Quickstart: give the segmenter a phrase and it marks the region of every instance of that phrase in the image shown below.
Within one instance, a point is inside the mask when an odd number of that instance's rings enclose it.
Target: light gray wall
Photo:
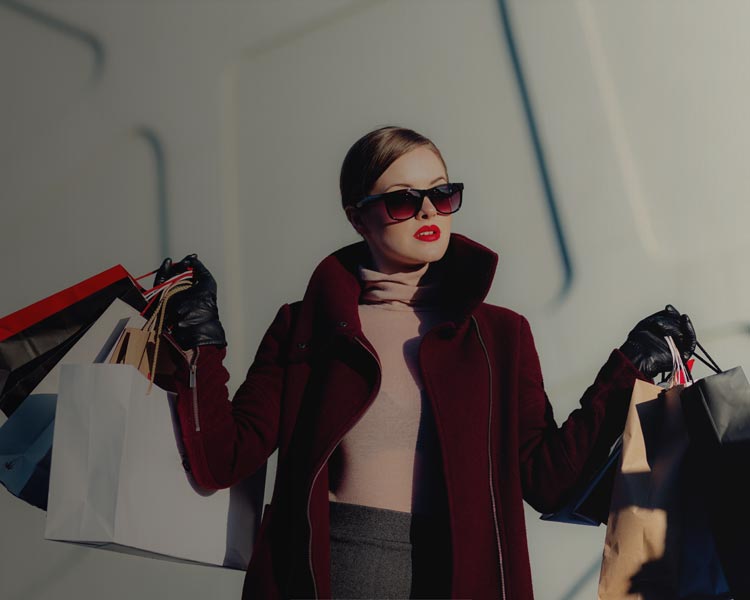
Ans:
[[[500,266],[488,300],[523,312],[531,321],[557,421],[563,421],[610,352],[639,318],[671,302],[692,316],[701,337],[722,365],[742,364],[749,348],[745,269],[748,247],[747,157],[750,122],[744,114],[750,79],[745,63],[750,43],[743,29],[750,7],[742,1],[484,0],[384,0],[168,1],[0,0],[0,267],[3,273],[0,315],[10,312],[119,262],[138,275],[156,268],[163,256],[197,252],[216,276],[229,342],[230,389],[237,388],[278,305],[301,297],[312,269],[328,252],[357,239],[339,208],[336,178],[348,145],[371,128],[393,123],[411,127],[434,139],[446,158],[452,178],[466,183],[465,203],[453,228],[500,252]],[[239,598],[243,574],[79,548],[42,540],[44,514],[0,490],[0,597],[15,600],[58,598]],[[529,509],[527,519],[536,593],[541,599],[594,598],[604,530],[544,523]],[[507,35],[513,38],[519,62],[515,69]]]

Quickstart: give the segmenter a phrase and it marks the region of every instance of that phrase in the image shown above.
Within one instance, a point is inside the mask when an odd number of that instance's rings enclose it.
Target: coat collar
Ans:
[[[296,336],[297,346],[306,347],[311,340],[326,340],[332,335],[341,334],[351,337],[362,334],[358,311],[358,303],[361,291],[361,284],[358,277],[357,265],[369,263],[369,250],[364,240],[344,247],[334,252],[321,261],[311,276],[302,302],[300,326]],[[428,273],[436,271],[442,276],[446,291],[445,302],[451,309],[453,326],[458,328],[485,298],[493,281],[499,255],[493,251],[461,234],[451,233],[447,251],[441,260],[431,264]]]

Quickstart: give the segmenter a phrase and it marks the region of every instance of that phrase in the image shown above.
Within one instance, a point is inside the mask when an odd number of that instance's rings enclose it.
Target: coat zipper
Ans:
[[[196,346],[192,360],[188,361],[187,354],[169,336],[164,336],[178,352],[184,357],[190,368],[189,375],[189,386],[192,391],[192,407],[194,420],[195,432],[199,432],[200,430],[197,393],[197,379],[196,372],[200,346]]]
[[[310,506],[312,493],[315,483],[320,472],[347,432],[353,428],[364,415],[369,407],[373,398],[378,392],[382,378],[382,366],[378,358],[356,335],[354,338],[377,362],[379,369],[378,379],[373,392],[368,400],[365,408],[357,417],[353,424],[347,427],[344,433],[338,439],[331,449],[327,453],[324,460],[318,468],[312,481],[308,495],[307,504],[307,517],[309,529],[308,556],[308,563],[313,584],[314,594],[314,598],[318,599],[317,585],[312,560],[312,525],[310,513]]]
[[[197,361],[199,356],[200,346],[196,346],[194,355],[190,365],[190,378],[189,383],[192,390],[192,401],[193,413],[195,428],[195,432],[199,432],[200,428],[197,393],[197,378],[196,374],[197,366]]]
[[[498,553],[500,572],[500,579],[502,596],[503,600],[507,599],[506,598],[505,579],[503,557],[500,539],[500,533],[497,515],[496,502],[494,493],[492,459],[491,438],[492,416],[492,370],[490,358],[479,328],[476,318],[472,314],[471,318],[476,329],[479,340],[484,352],[488,367],[489,379],[489,398],[488,441],[489,477],[489,486],[493,512],[493,517]]]

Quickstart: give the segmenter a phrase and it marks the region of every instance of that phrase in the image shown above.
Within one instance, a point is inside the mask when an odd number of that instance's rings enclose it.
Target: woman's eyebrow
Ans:
[[[388,187],[385,191],[389,190],[393,187],[399,186],[403,186],[409,188],[413,187],[408,184],[402,183],[396,183]],[[440,176],[432,181],[429,185],[432,185],[436,183],[441,180],[447,180],[444,176]]]

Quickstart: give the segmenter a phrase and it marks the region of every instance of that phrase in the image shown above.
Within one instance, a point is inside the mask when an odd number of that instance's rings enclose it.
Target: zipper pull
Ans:
[[[198,356],[198,350],[197,347],[194,351],[194,355],[191,361],[190,365],[190,369],[189,386],[191,389],[195,387],[196,381],[197,360]]]

